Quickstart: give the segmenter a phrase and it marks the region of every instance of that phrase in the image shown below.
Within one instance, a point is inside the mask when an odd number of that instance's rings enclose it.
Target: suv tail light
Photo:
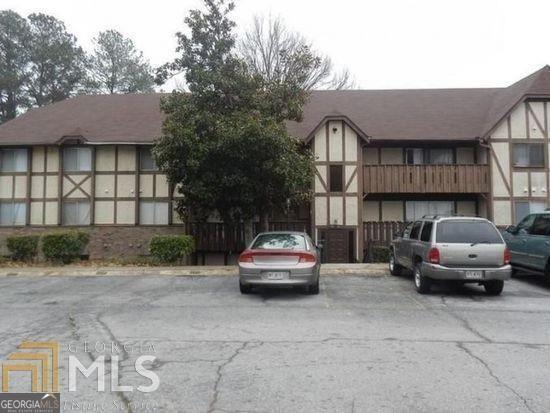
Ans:
[[[428,261],[433,264],[439,264],[440,262],[440,253],[438,249],[434,247],[430,249],[428,253]]]
[[[511,255],[510,250],[506,247],[504,251],[503,258],[504,265],[506,265],[510,264],[511,260]]]
[[[243,251],[239,257],[238,262],[243,263],[249,263],[253,262],[253,255],[251,251],[246,250],[244,251]]]

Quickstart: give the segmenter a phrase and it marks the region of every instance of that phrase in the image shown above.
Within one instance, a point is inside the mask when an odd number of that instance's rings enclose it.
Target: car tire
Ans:
[[[502,280],[493,280],[491,281],[487,281],[484,285],[485,290],[488,295],[491,295],[496,296],[501,294],[503,290],[504,285],[504,281]]]
[[[417,263],[414,268],[414,280],[416,291],[421,294],[426,294],[430,293],[432,284],[432,280],[429,278],[422,275],[421,267],[421,263]]]
[[[403,267],[395,262],[395,257],[394,252],[395,251],[391,250],[389,260],[389,270],[392,276],[398,276],[402,275],[403,269]]]
[[[244,284],[240,282],[239,281],[239,286],[241,294],[250,294],[252,290],[252,289],[251,285]]]
[[[305,287],[305,293],[309,295],[315,295],[319,294],[319,280],[317,279],[316,283]]]

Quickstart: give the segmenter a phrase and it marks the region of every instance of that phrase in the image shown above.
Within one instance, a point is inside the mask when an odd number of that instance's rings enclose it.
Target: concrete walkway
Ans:
[[[235,266],[180,266],[176,267],[128,266],[108,266],[102,267],[71,265],[66,266],[52,267],[8,267],[0,268],[0,277],[13,276],[33,276],[37,277],[50,276],[69,276],[73,277],[84,276],[143,276],[147,275],[164,276],[236,276],[239,269]],[[348,275],[378,277],[388,275],[387,264],[322,264],[321,271],[321,275]]]

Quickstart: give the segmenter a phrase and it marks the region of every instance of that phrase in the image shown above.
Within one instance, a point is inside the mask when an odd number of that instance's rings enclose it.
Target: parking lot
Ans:
[[[0,281],[0,355],[4,361],[23,340],[56,340],[62,344],[61,388],[62,406],[67,411],[129,411],[230,412],[409,411],[548,412],[550,403],[550,284],[534,276],[507,281],[502,297],[487,297],[481,287],[468,286],[457,289],[438,288],[430,296],[416,294],[410,277],[385,277],[335,276],[322,278],[320,295],[308,296],[289,290],[259,292],[248,296],[239,295],[236,277],[150,277],[2,277]],[[161,386],[153,393],[96,391],[95,377],[80,378],[77,392],[67,392],[67,371],[68,345],[80,349],[84,342],[134,344],[140,349],[121,353],[120,384],[144,383],[133,369],[133,361],[141,352],[155,355],[156,361],[148,367],[158,375]],[[88,355],[77,353],[83,363],[88,364],[104,350],[96,348]]]

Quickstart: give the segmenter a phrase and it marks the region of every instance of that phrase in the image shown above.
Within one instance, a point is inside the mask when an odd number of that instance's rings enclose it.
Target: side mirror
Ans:
[[[510,233],[513,234],[517,233],[517,227],[513,225],[509,225],[511,226],[506,227],[505,231]]]
[[[320,250],[322,250],[324,247],[323,243],[321,240],[319,243],[315,245],[316,248]]]

